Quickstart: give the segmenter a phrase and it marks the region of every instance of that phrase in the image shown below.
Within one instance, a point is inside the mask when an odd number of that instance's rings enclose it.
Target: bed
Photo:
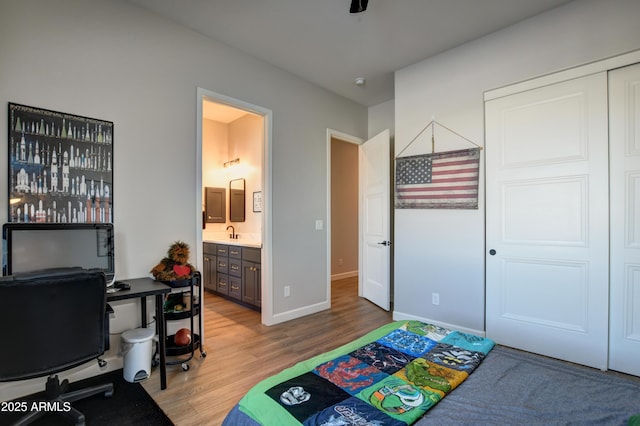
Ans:
[[[226,425],[253,424],[271,424],[275,425],[298,424],[312,425],[321,424],[379,424],[398,425],[413,424],[452,390],[465,381],[494,347],[494,342],[488,339],[416,321],[398,321],[381,327],[346,345],[298,364],[258,384],[243,397],[236,410],[227,417]]]
[[[640,412],[640,380],[635,381],[588,368],[496,345],[489,339],[416,321],[397,321],[379,328],[348,344],[300,363],[260,382],[249,391],[227,415],[223,426],[341,425],[514,424],[626,424]]]

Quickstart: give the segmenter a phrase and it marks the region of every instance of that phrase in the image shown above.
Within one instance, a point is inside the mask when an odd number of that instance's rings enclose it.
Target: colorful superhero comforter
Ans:
[[[242,398],[238,405],[239,411],[260,425],[401,425],[412,424],[466,379],[478,366],[494,346],[494,342],[489,339],[416,321],[398,321],[379,328],[346,345],[298,364],[259,383]]]

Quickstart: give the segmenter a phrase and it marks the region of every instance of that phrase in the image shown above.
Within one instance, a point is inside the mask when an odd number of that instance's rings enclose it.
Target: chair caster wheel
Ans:
[[[183,365],[182,363],[182,367],[183,371],[188,371],[189,369],[190,368],[188,364],[184,363]]]
[[[206,358],[206,354],[207,356],[206,352],[202,352],[201,354],[201,358]]]

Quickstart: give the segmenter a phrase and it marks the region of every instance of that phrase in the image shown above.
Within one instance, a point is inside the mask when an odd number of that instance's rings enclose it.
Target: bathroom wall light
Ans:
[[[234,166],[239,164],[240,163],[240,159],[238,158],[236,158],[234,159],[223,163],[224,168],[226,168]]]
[[[22,197],[13,197],[15,198],[10,198],[10,205],[12,205],[20,203],[22,201]]]

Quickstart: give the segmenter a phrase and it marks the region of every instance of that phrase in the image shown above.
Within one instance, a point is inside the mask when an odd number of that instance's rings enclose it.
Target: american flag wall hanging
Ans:
[[[395,207],[400,208],[423,209],[478,209],[479,160],[481,147],[396,158]]]

